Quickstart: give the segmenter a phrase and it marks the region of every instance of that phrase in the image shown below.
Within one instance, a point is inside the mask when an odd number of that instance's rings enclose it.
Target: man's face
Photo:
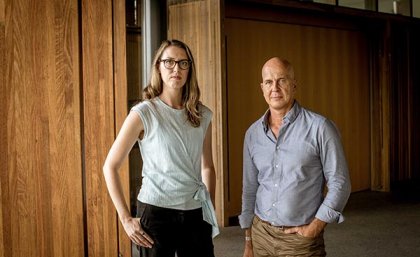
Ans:
[[[288,72],[281,63],[271,63],[266,65],[265,65],[262,71],[262,80],[261,86],[265,100],[271,109],[279,111],[283,111],[287,112],[292,106],[294,101],[294,95],[296,90],[296,86],[294,78],[290,78]]]

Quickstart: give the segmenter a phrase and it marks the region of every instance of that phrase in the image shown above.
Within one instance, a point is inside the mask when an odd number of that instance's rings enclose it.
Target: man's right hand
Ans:
[[[252,257],[254,256],[253,253],[252,241],[245,241],[245,244],[243,257]]]

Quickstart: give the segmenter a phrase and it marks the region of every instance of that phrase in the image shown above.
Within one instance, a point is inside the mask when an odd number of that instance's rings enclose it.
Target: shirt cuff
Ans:
[[[237,218],[239,218],[239,222],[240,226],[242,229],[246,229],[251,227],[254,216],[254,214],[242,214]]]
[[[345,219],[341,212],[339,212],[329,207],[322,203],[315,217],[327,223],[335,223],[333,222],[339,223],[343,222]]]

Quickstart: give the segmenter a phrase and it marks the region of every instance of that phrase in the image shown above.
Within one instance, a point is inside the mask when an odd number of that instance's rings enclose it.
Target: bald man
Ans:
[[[263,66],[261,87],[268,109],[261,118],[251,125],[245,134],[243,153],[243,179],[242,212],[239,217],[240,225],[245,231],[245,242],[244,257],[313,256],[326,256],[323,234],[325,226],[329,223],[345,221],[342,213],[351,191],[348,169],[339,133],[332,121],[301,106],[295,99],[297,85],[293,67],[287,60],[277,57],[268,60]],[[329,189],[324,196],[324,185]]]

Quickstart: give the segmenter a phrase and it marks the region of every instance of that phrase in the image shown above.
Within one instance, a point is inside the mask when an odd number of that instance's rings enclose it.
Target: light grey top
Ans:
[[[296,226],[308,224],[316,217],[325,222],[342,222],[344,218],[341,213],[347,201],[351,191],[351,187],[347,165],[338,130],[331,121],[320,115],[303,108],[295,101],[294,105],[284,118],[277,140],[268,125],[268,111],[248,129],[245,136],[243,154],[243,181],[242,212],[239,217],[241,228],[250,228],[254,214],[275,226]],[[327,195],[323,196],[325,183],[328,188]]]
[[[202,104],[198,108],[202,113],[202,118],[199,127],[195,128],[188,121],[185,109],[173,109],[157,97],[140,103],[130,109],[138,114],[144,125],[144,136],[138,142],[143,162],[142,177],[142,185],[138,196],[138,200],[145,203],[161,207],[183,210],[190,210],[203,207],[203,219],[213,225],[213,232],[217,226],[214,210],[208,190],[202,181],[201,170],[201,159],[205,135],[212,117],[212,111]]]

